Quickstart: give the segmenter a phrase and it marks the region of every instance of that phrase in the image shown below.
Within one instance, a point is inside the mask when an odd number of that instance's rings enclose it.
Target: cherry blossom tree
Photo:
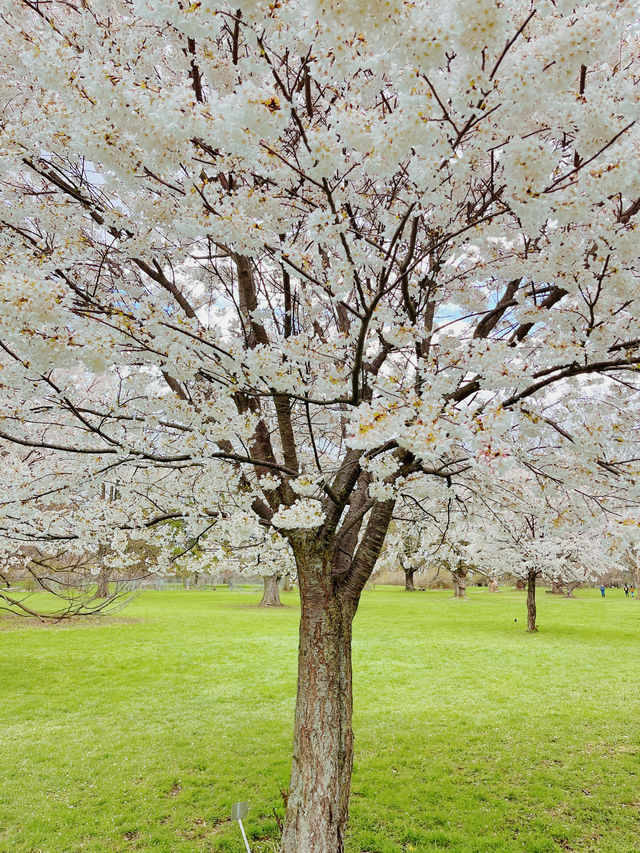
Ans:
[[[171,0],[16,0],[1,14],[2,144],[0,149],[2,286],[0,438],[16,469],[4,484],[2,533],[8,540],[89,548],[96,542],[95,495],[117,477],[120,499],[102,510],[106,525],[158,547],[158,569],[171,565],[170,522],[180,518],[188,542],[203,540],[220,524],[247,524],[286,537],[296,562],[301,608],[294,757],[282,847],[283,853],[335,853],[343,850],[353,756],[351,661],[352,621],[398,504],[445,497],[465,473],[477,468],[498,476],[505,466],[524,463],[530,443],[558,441],[580,457],[582,471],[632,478],[630,400],[636,398],[633,373],[639,363],[636,218],[640,208],[636,79],[638,51],[635,4],[477,1],[341,3],[304,0],[178,3]],[[601,406],[622,412],[615,433]],[[24,473],[34,453],[36,476]]]
[[[443,570],[450,574],[453,582],[454,599],[467,599],[466,589],[469,572],[473,570],[474,566],[469,554],[470,539],[468,538],[467,521],[466,516],[462,521],[449,519],[437,544],[432,549],[432,562],[439,570]]]
[[[231,523],[217,525],[211,536],[207,538],[207,547],[205,553],[213,552],[216,562],[220,564],[233,566],[238,572],[262,576],[264,585],[263,594],[259,607],[277,607],[282,606],[279,596],[279,584],[283,577],[293,578],[296,572],[295,559],[286,539],[276,532],[267,533],[262,529],[255,530],[253,535],[246,535],[252,528],[251,523],[245,527],[240,523],[240,519],[234,516]],[[212,548],[212,539],[219,542],[216,548]]]
[[[593,582],[611,568],[614,558],[610,521],[616,510],[617,494],[601,495],[596,499],[568,487],[554,478],[534,476],[530,470],[513,469],[500,481],[496,481],[490,498],[483,497],[474,516],[468,515],[467,525],[470,529],[463,544],[481,570],[493,577],[516,576],[524,581],[527,591],[527,630],[532,633],[537,631],[536,583],[542,578],[557,586],[566,587],[568,596],[580,584]]]
[[[611,526],[611,533],[613,540],[611,548],[615,559],[630,570],[633,576],[636,590],[635,600],[640,600],[640,519],[637,505],[631,505],[624,508],[617,516]]]
[[[608,534],[601,520],[593,519],[592,525],[586,526],[582,519],[578,529],[566,536],[559,550],[551,571],[546,575],[552,586],[561,587],[567,597],[573,597],[574,590],[584,584],[592,584],[614,567],[613,553],[607,545]]]
[[[126,605],[137,588],[141,570],[139,561],[121,554],[109,553],[101,546],[93,550],[63,547],[57,549],[26,545],[16,548],[16,543],[3,542],[0,551],[2,566],[0,570],[0,609],[22,616],[55,621],[81,616],[92,616],[105,611],[111,612]],[[117,566],[117,574],[111,574]]]
[[[90,509],[93,519],[92,537],[84,540],[79,537],[63,540],[45,536],[33,537],[29,524],[24,526],[11,508],[4,519],[4,536],[0,537],[0,608],[22,616],[54,621],[81,616],[90,616],[124,607],[140,584],[154,569],[154,555],[144,543],[132,543],[124,531],[110,526],[109,497],[103,488],[101,494],[88,501],[84,498],[84,509]],[[61,517],[82,512],[77,500],[54,503],[50,508],[51,513]],[[12,470],[19,460],[14,457],[4,466],[10,483]],[[33,476],[36,467],[23,463],[18,466],[23,473]],[[12,525],[11,535],[7,535],[7,523]]]
[[[425,536],[425,530],[418,517],[414,515],[409,518],[399,518],[391,525],[386,537],[383,550],[377,562],[376,569],[376,575],[387,570],[395,571],[400,566],[405,576],[405,591],[416,591],[415,575],[427,569],[431,548],[431,543]]]

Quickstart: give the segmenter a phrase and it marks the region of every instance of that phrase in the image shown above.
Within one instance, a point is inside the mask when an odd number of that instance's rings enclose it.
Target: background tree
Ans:
[[[543,577],[550,582],[566,587],[568,596],[581,583],[592,582],[604,573],[610,564],[610,553],[606,546],[607,532],[606,528],[607,518],[601,503],[585,501],[583,496],[548,478],[539,479],[526,470],[512,470],[501,483],[495,483],[491,501],[482,501],[482,512],[473,519],[473,539],[468,546],[480,566],[485,565],[494,573],[519,577],[527,584],[527,631],[537,632],[536,583]],[[496,559],[496,545],[500,550],[500,558]]]
[[[377,563],[376,574],[388,570],[393,571],[399,565],[405,576],[405,591],[416,591],[415,574],[426,570],[431,543],[425,539],[424,532],[419,517],[397,519],[393,524],[385,540],[384,551]]]
[[[207,538],[207,548],[211,551],[212,542],[223,537],[216,550],[216,562],[233,566],[240,574],[259,575],[263,580],[263,594],[259,607],[277,607],[282,606],[279,595],[279,588],[281,579],[295,577],[295,561],[287,540],[275,532],[265,535],[264,530],[255,530],[251,536],[252,525],[245,528],[237,524],[238,519],[234,518],[232,525],[218,525],[213,534]]]
[[[611,525],[611,534],[613,541],[611,545],[612,560],[616,561],[629,569],[632,575],[632,582],[636,590],[635,598],[640,601],[640,521],[638,517],[638,505],[627,505],[621,509]]]

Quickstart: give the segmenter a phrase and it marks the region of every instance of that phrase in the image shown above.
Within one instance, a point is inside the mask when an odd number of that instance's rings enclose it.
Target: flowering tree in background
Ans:
[[[137,587],[137,581],[148,574],[138,557],[108,550],[101,546],[88,550],[66,547],[58,549],[26,545],[16,550],[15,543],[3,542],[0,554],[2,565],[0,572],[0,608],[22,616],[59,620],[81,615],[90,616],[107,610],[111,612],[127,604]],[[47,603],[43,610],[42,593],[47,593]]]
[[[296,566],[292,551],[286,539],[276,532],[267,533],[264,529],[251,524],[252,518],[245,519],[248,523],[244,525],[239,517],[233,517],[216,525],[212,536],[206,538],[207,547],[203,555],[205,563],[211,551],[217,565],[231,566],[241,574],[258,575],[263,578],[264,589],[260,607],[281,606],[279,595],[279,584],[283,577],[295,578]],[[217,542],[217,547],[212,547]]]
[[[79,616],[90,616],[106,610],[112,612],[128,602],[142,580],[155,570],[156,552],[144,541],[133,541],[123,529],[113,527],[110,503],[115,495],[103,485],[98,494],[69,496],[68,490],[65,502],[52,503],[50,514],[60,517],[71,516],[91,521],[91,536],[62,540],[44,535],[34,537],[21,520],[22,512],[16,513],[15,506],[19,501],[11,501],[3,519],[5,535],[0,538],[0,608],[24,616],[58,620]],[[7,482],[31,484],[35,466],[24,465],[19,457],[12,455],[4,460]],[[7,523],[12,525],[11,535],[7,535]],[[47,603],[43,605],[42,593],[47,593]],[[22,475],[15,478],[16,466]]]
[[[455,598],[466,598],[467,576],[472,572],[486,578],[492,591],[498,591],[498,580],[517,578],[529,592],[529,630],[535,630],[535,584],[541,577],[555,588],[565,589],[568,597],[579,584],[592,583],[612,570],[619,553],[628,554],[629,535],[634,528],[624,514],[626,489],[612,488],[605,478],[594,478],[579,470],[577,457],[561,460],[551,447],[544,448],[544,462],[538,458],[540,446],[531,449],[527,466],[512,467],[500,476],[483,471],[460,479],[446,500],[421,501],[413,518],[405,516],[385,543],[385,561],[389,560],[394,548],[416,556],[419,550],[423,562],[446,569],[453,577]],[[415,530],[422,524],[420,549],[415,546]],[[579,487],[586,481],[595,492],[590,494]],[[547,468],[544,475],[538,470],[543,464]]]
[[[591,584],[600,579],[614,567],[614,554],[607,545],[608,532],[603,527],[602,520],[592,519],[592,526],[585,525],[584,520],[579,521],[578,529],[566,536],[551,570],[545,576],[553,586],[561,587],[567,597],[573,597],[573,590],[584,584]]]
[[[292,774],[282,844],[283,853],[334,853],[343,849],[353,755],[351,671],[351,624],[397,506],[442,497],[475,467],[497,477],[510,464],[527,464],[530,444],[557,442],[579,457],[581,472],[632,478],[637,454],[629,453],[634,371],[640,361],[637,286],[638,145],[636,8],[632,3],[497,2],[343,3],[296,0],[181,3],[164,0],[16,0],[2,14],[1,264],[4,307],[0,321],[2,446],[16,463],[4,484],[2,532],[9,539],[81,549],[96,543],[95,495],[118,479],[119,500],[102,509],[108,526],[159,547],[158,569],[172,560],[163,530],[179,518],[190,543],[237,517],[287,538],[296,562],[301,601],[299,668]],[[602,410],[622,412],[615,431]]]
[[[604,511],[603,501],[590,499],[558,482],[557,478],[535,477],[530,470],[512,470],[503,479],[494,481],[492,494],[475,505],[476,514],[466,516],[468,530],[462,549],[458,532],[458,551],[467,551],[482,572],[494,578],[509,576],[523,579],[527,589],[527,631],[536,632],[536,583],[541,577],[553,585],[566,587],[568,596],[580,584],[593,582],[611,568],[614,558],[608,522],[610,515],[616,512],[615,495],[609,495],[606,504],[609,512]]]
[[[640,521],[637,506],[633,505],[625,508],[616,518],[615,523],[611,525],[613,542],[612,551],[617,557],[619,562],[630,570],[633,576],[633,580],[636,590],[635,598],[640,601]]]
[[[393,571],[400,567],[405,575],[405,591],[415,591],[415,574],[424,572],[429,566],[429,560],[432,550],[432,543],[425,534],[424,526],[415,514],[409,517],[397,518],[389,530],[385,539],[384,548],[376,564],[376,576],[386,571]]]
[[[432,563],[439,569],[443,569],[451,574],[453,585],[454,597],[460,599],[466,599],[467,579],[470,571],[472,572],[475,566],[472,543],[473,539],[470,529],[470,519],[466,509],[461,518],[459,511],[452,516],[449,505],[447,507],[446,520],[440,526],[437,536],[437,541],[432,543]]]
[[[489,543],[482,519],[472,516],[465,507],[465,514],[461,519],[449,520],[442,530],[442,539],[435,559],[451,572],[453,580],[453,597],[467,599],[467,579],[470,572],[477,572],[487,578],[496,576],[496,563],[499,559],[496,550],[496,543]],[[487,559],[483,559],[484,553],[488,550]]]

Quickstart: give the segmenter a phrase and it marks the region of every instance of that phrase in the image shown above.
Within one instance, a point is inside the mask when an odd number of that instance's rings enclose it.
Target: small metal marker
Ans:
[[[232,805],[231,810],[231,820],[239,823],[240,828],[247,852],[251,853],[251,852],[242,822],[242,818],[247,816],[248,810],[248,802],[237,802]]]

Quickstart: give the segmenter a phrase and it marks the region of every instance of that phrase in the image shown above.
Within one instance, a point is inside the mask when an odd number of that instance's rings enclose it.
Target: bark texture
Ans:
[[[556,580],[552,580],[551,593],[554,594],[563,595],[565,592],[564,585],[561,580],[554,579]],[[568,594],[570,595],[570,591]]]
[[[529,571],[527,581],[527,631],[531,633],[536,632],[538,629],[536,623],[536,579],[537,575],[535,571]]]
[[[496,593],[500,592],[498,581],[494,578],[490,578],[489,581],[489,591],[492,592]]]
[[[526,587],[526,582],[522,577],[521,579],[520,577],[516,579],[516,583],[515,586],[516,590],[524,590]]]
[[[467,599],[466,591],[468,570],[465,567],[452,571],[453,580],[454,596],[456,598]]]
[[[283,853],[342,853],[347,822],[353,755],[351,661],[351,632],[355,605],[350,598],[334,588],[328,554],[317,553],[297,554],[301,603],[297,698],[294,728],[294,753],[286,816],[281,849]]]
[[[297,689],[292,770],[280,853],[343,853],[348,811],[353,755],[351,643],[352,622],[362,592],[378,559],[393,514],[394,500],[372,503],[367,496],[368,473],[363,471],[364,487],[359,486],[357,458],[349,450],[343,465],[333,484],[333,493],[322,528],[307,532],[299,531],[289,534],[289,542],[295,555],[301,604]],[[361,539],[358,534],[367,516]]]
[[[259,606],[264,607],[281,607],[282,605],[279,596],[279,584],[282,576],[277,574],[276,575],[264,576],[264,589],[262,598]]]

